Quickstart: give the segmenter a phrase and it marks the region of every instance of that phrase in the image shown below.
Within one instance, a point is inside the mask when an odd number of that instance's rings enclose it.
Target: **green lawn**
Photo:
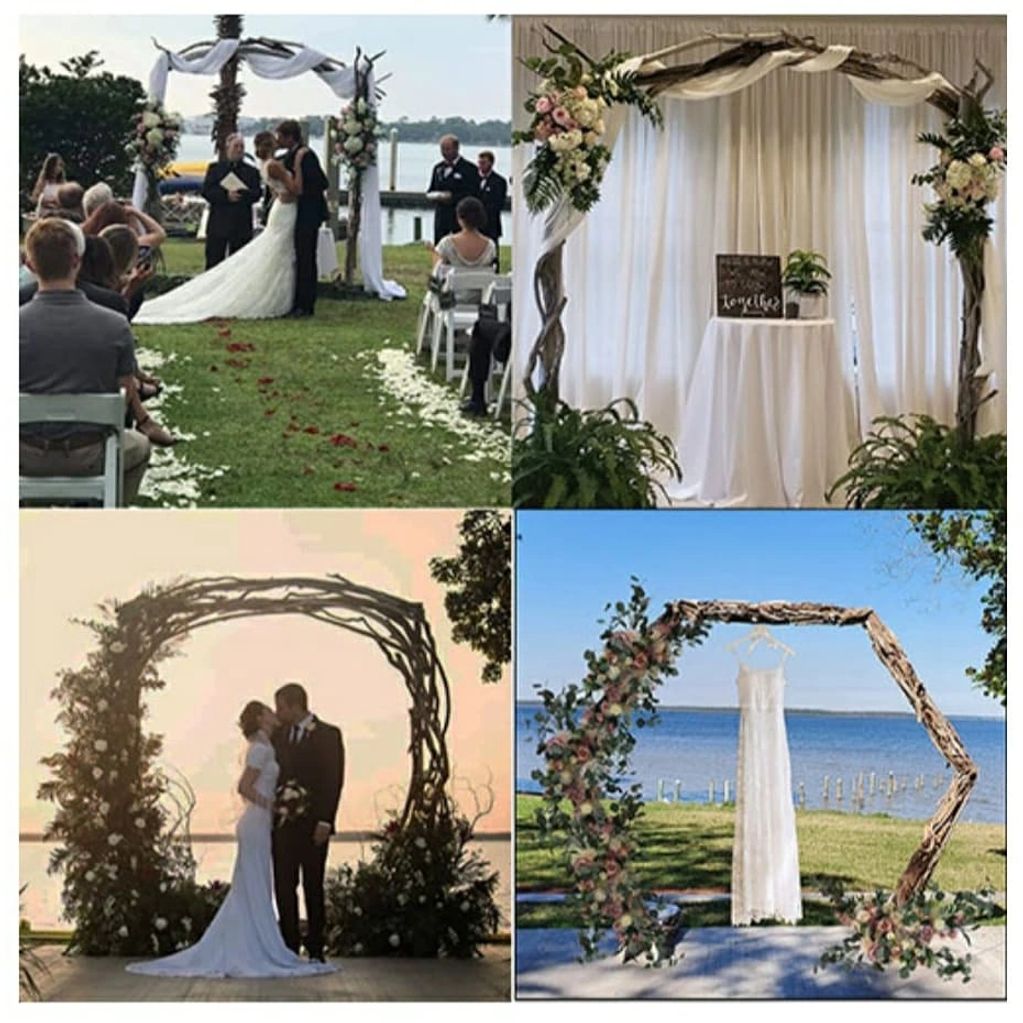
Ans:
[[[797,811],[800,864],[803,890],[818,890],[825,879],[839,879],[850,891],[893,886],[922,837],[923,823],[884,816],[818,811]],[[693,891],[728,892],[730,884],[734,810],[730,808],[650,803],[638,823],[637,836],[643,855],[637,866],[644,883],[652,888]],[[949,890],[975,889],[988,884],[998,891],[1006,890],[1006,833],[1003,825],[959,823],[935,873],[935,882]],[[537,796],[517,796],[516,881],[518,890],[566,890],[571,883],[563,859],[564,844],[557,835],[553,840],[540,837],[533,814],[542,801]]]
[[[393,370],[384,370],[376,354],[389,349],[399,360],[413,347],[418,313],[431,261],[422,245],[384,247],[384,274],[401,282],[410,294],[404,302],[320,299],[312,320],[206,322],[192,325],[136,327],[143,362],[170,386],[154,409],[156,418],[189,439],[170,451],[157,451],[139,502],[167,506],[330,507],[507,506],[510,502],[508,426],[457,420],[449,426],[423,419],[419,410],[384,388],[381,378],[396,379]],[[197,241],[175,240],[164,245],[167,274],[193,273],[202,270],[203,248]],[[449,387],[450,405],[458,403],[454,387]],[[481,439],[490,455],[479,458]]]

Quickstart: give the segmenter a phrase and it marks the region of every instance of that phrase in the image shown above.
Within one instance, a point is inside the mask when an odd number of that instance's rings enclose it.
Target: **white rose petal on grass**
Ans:
[[[108,744],[106,740],[100,739],[94,740],[93,747],[97,752],[105,752],[108,748]]]
[[[118,931],[119,936],[123,937],[127,937],[129,933],[127,926],[122,925]]]
[[[167,919],[161,917],[157,917],[154,922],[156,929],[160,931],[165,930],[168,925]]]
[[[123,836],[117,833],[113,833],[108,836],[107,841],[111,847],[115,847],[123,840]]]
[[[399,935],[395,933],[392,933],[389,938],[389,944],[395,948],[399,947],[401,940]]]
[[[104,773],[102,769],[98,767],[94,767],[92,771],[92,775],[95,780],[100,780]]]
[[[146,827],[146,823],[145,819],[141,817],[137,817],[134,822],[136,827],[140,829],[144,829]]]

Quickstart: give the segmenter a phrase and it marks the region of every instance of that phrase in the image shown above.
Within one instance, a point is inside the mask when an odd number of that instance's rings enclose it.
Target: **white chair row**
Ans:
[[[85,502],[96,503],[106,507],[123,507],[123,436],[125,417],[125,397],[123,392],[111,394],[19,395],[19,424],[77,424],[89,426],[106,435],[103,472],[95,476],[19,477],[19,500],[53,504]]]
[[[502,322],[509,320],[512,300],[512,284],[510,276],[496,278],[484,295],[483,303],[494,306],[497,311],[497,319]],[[501,367],[497,359],[491,358],[491,372],[487,382],[487,400],[489,404],[489,385],[495,376],[500,376],[499,390],[493,412],[494,419],[499,419],[508,395],[512,361],[510,355]],[[469,386],[469,360],[466,359],[461,378],[459,394],[463,398]]]

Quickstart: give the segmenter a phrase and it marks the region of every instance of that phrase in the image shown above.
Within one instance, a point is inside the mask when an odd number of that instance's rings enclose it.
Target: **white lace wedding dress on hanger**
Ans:
[[[265,229],[246,245],[219,264],[169,292],[144,301],[133,322],[142,325],[190,323],[214,318],[267,319],[285,316],[293,308],[295,285],[295,262],[294,235],[297,211],[296,204],[283,202],[278,198],[272,203]],[[269,186],[280,195],[283,189],[279,182],[269,178]]]
[[[752,669],[741,663],[738,678],[740,716],[731,894],[731,920],[734,927],[770,918],[792,924],[802,918],[798,847],[792,794],[790,760],[784,716],[784,665],[769,669]]]
[[[335,965],[308,961],[295,954],[284,944],[275,915],[272,894],[272,812],[249,802],[236,825],[237,853],[229,893],[210,925],[197,943],[179,952],[153,961],[131,964],[126,967],[129,972],[148,975],[223,978],[293,977],[335,972]],[[250,741],[245,765],[260,771],[254,786],[259,795],[272,800],[276,790],[279,768],[271,744],[261,738]]]

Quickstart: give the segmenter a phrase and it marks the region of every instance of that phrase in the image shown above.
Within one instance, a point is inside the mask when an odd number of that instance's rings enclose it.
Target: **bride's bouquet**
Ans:
[[[349,177],[359,173],[376,164],[378,143],[378,123],[374,109],[365,99],[360,97],[344,107],[338,124],[338,140],[335,151],[339,159],[346,167]]]
[[[307,789],[293,780],[288,780],[278,786],[275,796],[274,813],[276,826],[280,827],[293,822],[307,815],[309,811],[309,793]]]
[[[135,130],[125,149],[152,179],[173,162],[176,157],[182,131],[182,117],[178,114],[168,112],[160,101],[148,100],[135,118]]]

